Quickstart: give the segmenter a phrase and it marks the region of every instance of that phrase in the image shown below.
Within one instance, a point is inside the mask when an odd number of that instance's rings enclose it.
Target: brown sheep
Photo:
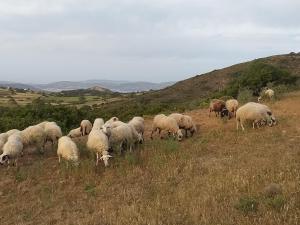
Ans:
[[[211,113],[211,112],[215,112],[216,117],[220,115],[220,113],[225,107],[225,102],[221,100],[217,99],[213,99],[210,103],[209,110],[209,118]]]

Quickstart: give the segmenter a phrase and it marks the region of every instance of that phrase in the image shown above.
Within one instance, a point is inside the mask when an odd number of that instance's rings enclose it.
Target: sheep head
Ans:
[[[103,160],[105,167],[106,167],[110,164],[108,162],[109,158],[113,157],[112,156],[106,153],[105,155],[101,155],[103,156],[99,159]]]
[[[2,165],[6,163],[9,163],[9,159],[10,159],[9,155],[5,154],[2,154],[0,157],[0,164]]]
[[[177,140],[180,141],[183,139],[183,134],[180,128],[177,132]]]

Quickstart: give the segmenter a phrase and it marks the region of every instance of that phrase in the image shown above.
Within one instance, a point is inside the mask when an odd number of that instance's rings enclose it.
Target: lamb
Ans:
[[[76,138],[81,137],[82,133],[81,132],[81,128],[80,127],[78,128],[72,129],[68,134],[67,136],[71,138]]]
[[[91,131],[93,127],[92,123],[88,120],[82,120],[80,124],[80,129],[82,137],[83,136],[88,135]]]
[[[168,131],[168,132],[173,134],[174,138],[175,138],[177,134],[177,140],[180,141],[182,140],[183,136],[183,135],[175,119],[167,116],[163,114],[159,114],[154,117],[152,130],[151,135],[151,139],[153,139],[153,132],[154,134],[157,130],[159,133],[160,134],[162,130]],[[161,138],[163,137],[161,136],[160,136]]]
[[[46,142],[49,141],[52,143],[52,146],[57,142],[60,137],[62,137],[62,132],[60,127],[54,122],[47,122],[42,126],[44,127],[44,131],[46,136]]]
[[[127,123],[132,126],[133,126],[138,133],[141,134],[142,137],[144,134],[145,127],[144,123],[144,119],[141,117],[135,117]]]
[[[11,160],[14,160],[13,164],[16,166],[17,166],[17,162],[19,157],[22,155],[23,151],[23,147],[22,138],[20,134],[21,133],[17,133],[10,136],[9,136],[7,141],[3,147],[3,152],[0,156],[0,164],[5,164],[6,162],[9,166]]]
[[[39,151],[43,152],[46,138],[46,135],[42,127],[38,125],[34,125],[36,126],[30,126],[27,128],[21,131],[22,142],[24,146],[24,148],[27,147],[31,146],[32,147],[36,147]]]
[[[184,129],[186,137],[188,137],[188,131],[190,131],[192,137],[194,133],[197,132],[197,129],[195,124],[190,116],[178,113],[173,113],[168,116],[175,119],[180,129]]]
[[[225,106],[225,102],[221,100],[217,99],[213,99],[210,103],[209,110],[209,118],[211,113],[211,112],[215,112],[216,117],[220,115],[220,113],[223,109],[223,108],[227,107]]]
[[[136,131],[134,127],[128,124],[125,123],[110,129],[109,138],[109,142],[110,146],[112,146],[119,145],[121,153],[123,152],[124,145],[125,147],[126,145],[126,150],[128,146],[130,150],[131,153],[137,143],[142,143],[143,141],[143,139],[141,135]],[[107,126],[106,128],[103,129],[107,129]]]
[[[245,130],[243,124],[246,120],[252,122],[253,129],[256,127],[254,126],[258,124],[262,121],[266,121],[269,125],[270,126],[272,126],[276,124],[276,120],[268,106],[262,104],[251,102],[249,102],[243,106],[238,109],[236,113],[237,130],[239,129],[239,125],[241,125],[243,131]]]
[[[72,140],[70,137],[64,136],[60,138],[59,137],[58,143],[57,156],[58,154],[59,163],[61,162],[61,158],[62,158],[68,161],[72,161],[75,165],[79,165],[79,151],[76,145]]]
[[[268,89],[263,90],[262,95],[258,97],[258,102],[262,102],[260,101],[264,98],[268,98],[266,99],[271,100],[274,98],[274,91],[272,89],[266,88]]]
[[[104,124],[104,120],[101,118],[96,118],[93,124],[93,128],[91,129],[100,129]]]
[[[231,99],[227,100],[225,104],[226,108],[229,112],[229,118],[230,118],[232,114],[235,118],[236,115],[236,112],[238,108],[239,103],[238,102],[236,99]]]
[[[107,135],[103,131],[102,129],[94,129],[89,133],[88,138],[87,145],[88,149],[96,153],[96,166],[98,166],[98,164],[99,160],[103,160],[105,166],[109,166],[108,161],[112,156],[111,157],[108,153],[109,147],[109,143]],[[106,129],[109,131],[109,128]],[[100,155],[100,154],[102,154],[101,158]]]

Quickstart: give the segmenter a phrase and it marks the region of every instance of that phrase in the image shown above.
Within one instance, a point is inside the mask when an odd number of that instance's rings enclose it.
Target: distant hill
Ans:
[[[27,89],[35,91],[40,91],[42,90],[32,85],[25,84],[21,83],[10,82],[6,81],[0,81],[0,87],[6,88],[9,87],[16,89]]]
[[[156,90],[161,89],[171,85],[175,83],[173,82],[156,83],[146,82],[136,82],[122,81],[100,80],[88,80],[86,81],[80,81],[76,82],[70,81],[63,81],[46,84],[39,84],[34,86],[38,88],[47,91],[57,92],[67,90],[86,89],[95,87],[95,86],[103,88],[108,89],[115,92],[126,92],[124,93],[141,91]]]

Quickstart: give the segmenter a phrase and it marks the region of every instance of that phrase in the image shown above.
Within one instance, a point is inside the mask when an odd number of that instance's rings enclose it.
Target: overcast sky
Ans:
[[[0,80],[41,83],[64,80],[77,80],[96,79],[160,81],[181,80],[199,74],[255,58],[278,54],[300,51],[300,0],[258,0],[254,5],[252,0],[128,0],[121,1],[111,0],[0,0]]]

